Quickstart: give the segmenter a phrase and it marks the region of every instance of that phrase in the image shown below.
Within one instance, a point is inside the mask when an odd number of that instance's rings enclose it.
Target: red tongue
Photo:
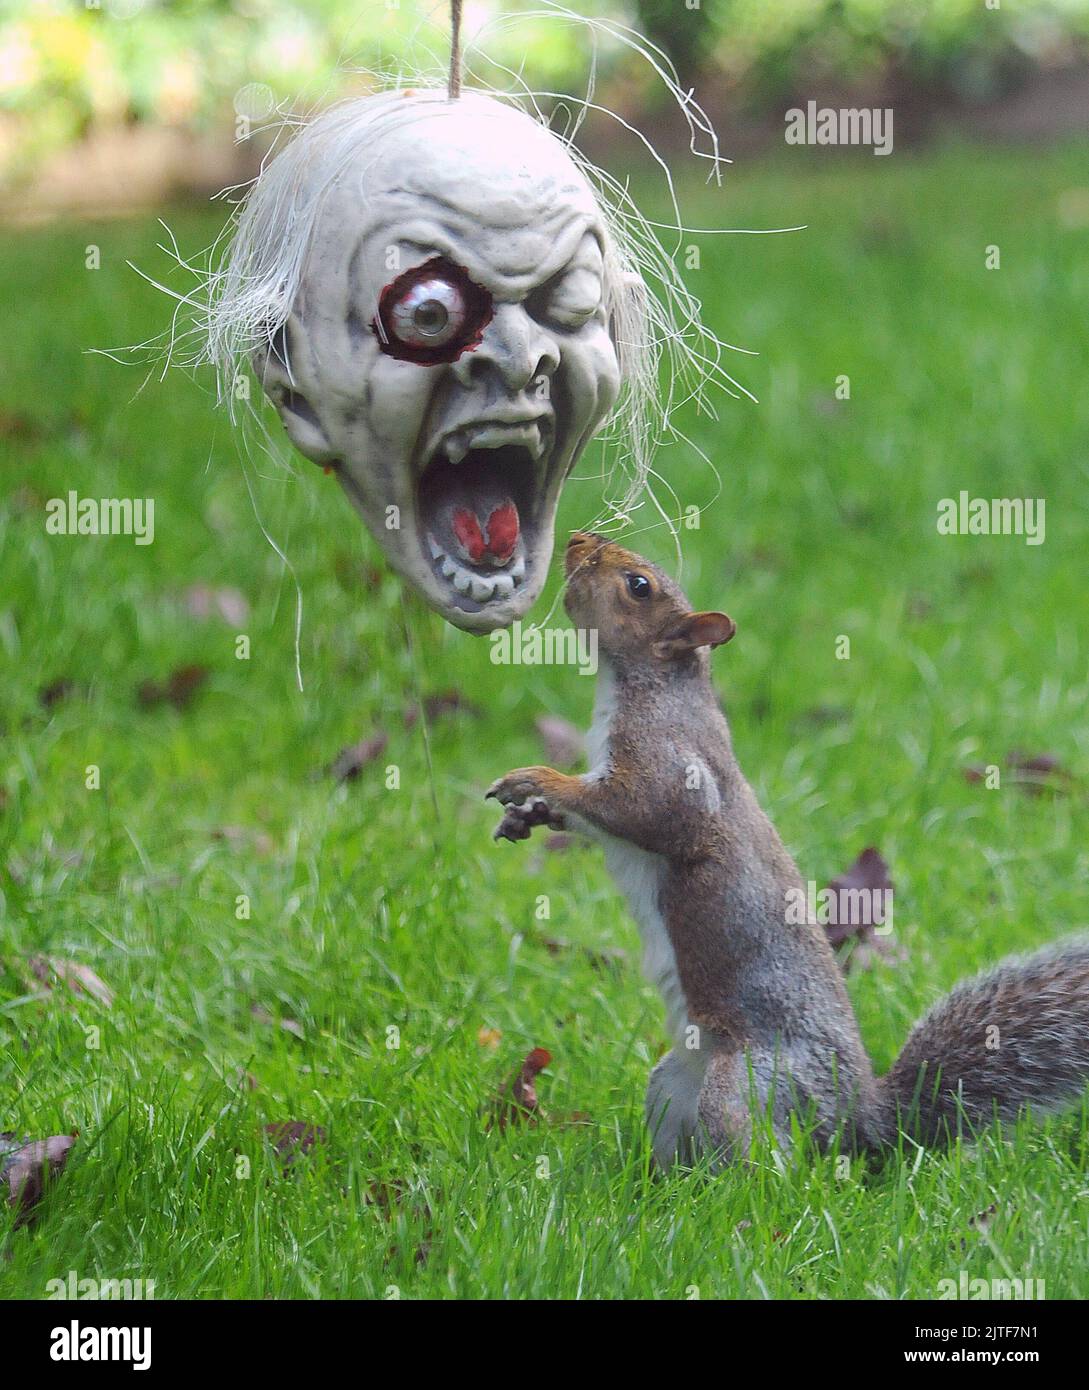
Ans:
[[[483,528],[475,512],[465,507],[454,507],[451,518],[452,530],[468,558],[476,565],[487,555],[500,563],[505,563],[513,553],[518,539],[520,527],[517,509],[513,502],[507,502],[491,511]]]

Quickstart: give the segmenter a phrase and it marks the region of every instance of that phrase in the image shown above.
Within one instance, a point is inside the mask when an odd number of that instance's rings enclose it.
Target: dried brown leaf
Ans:
[[[238,589],[230,586],[216,587],[203,583],[197,583],[186,589],[181,596],[187,614],[201,621],[206,621],[216,615],[231,627],[240,628],[247,622],[250,612],[250,606],[244,594]]]
[[[463,713],[477,719],[482,713],[480,707],[467,700],[459,690],[451,688],[442,692],[434,693],[423,698],[423,710],[428,723],[433,723],[442,718],[459,713]],[[405,709],[404,722],[406,728],[412,729],[419,720],[419,706],[414,704]]]
[[[305,1039],[305,1033],[302,1025],[295,1018],[285,1017],[278,1018],[260,1004],[255,1002],[251,1005],[250,1014],[259,1022],[267,1026],[275,1026],[301,1039]]]
[[[388,744],[388,736],[381,732],[343,748],[327,771],[336,781],[350,781],[357,778],[363,768],[381,756]]]
[[[889,935],[876,932],[885,923],[884,894],[893,890],[888,865],[878,850],[872,846],[866,848],[845,872],[830,881],[829,890],[835,897],[828,910],[829,920],[824,927],[832,948],[842,948],[840,958],[845,972],[854,967],[869,967],[880,954],[892,960],[902,959],[902,952],[894,946]]]
[[[318,1143],[323,1144],[327,1141],[327,1133],[324,1127],[295,1121],[264,1124],[263,1131],[286,1170],[292,1167],[298,1159],[310,1153]]]
[[[38,693],[39,704],[48,711],[70,696],[75,690],[75,682],[67,677],[59,677],[40,689]]]
[[[187,708],[196,694],[206,681],[210,673],[206,666],[193,663],[176,668],[163,683],[153,680],[144,681],[138,688],[137,701],[141,708],[148,709],[164,703],[169,703],[179,710]]]
[[[495,1127],[502,1131],[510,1124],[525,1123],[535,1123],[541,1116],[536,1087],[536,1077],[552,1060],[551,1055],[545,1048],[537,1047],[530,1052],[519,1069],[500,1091],[493,1105],[487,1128]]]
[[[66,984],[75,996],[91,996],[106,1008],[112,1007],[114,993],[90,967],[78,962],[60,958],[36,955],[27,959],[27,966],[33,978],[51,991],[57,981]]]
[[[0,1134],[0,1178],[6,1181],[8,1190],[8,1205],[17,1211],[16,1226],[22,1225],[30,1220],[47,1187],[62,1171],[77,1137],[77,1134],[57,1136],[37,1141],[19,1141],[13,1134]]]

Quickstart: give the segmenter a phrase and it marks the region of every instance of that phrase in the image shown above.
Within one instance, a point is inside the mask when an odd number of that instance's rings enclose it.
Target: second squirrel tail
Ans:
[[[965,1120],[971,1128],[988,1125],[994,1117],[1011,1121],[1025,1105],[1049,1110],[1077,1100],[1089,1082],[1089,935],[1078,936],[1025,957],[1011,958],[989,972],[961,983],[916,1025],[889,1073],[878,1082],[878,1114],[870,1132],[879,1144],[892,1143],[900,1131],[924,1145],[934,1145],[957,1133]]]

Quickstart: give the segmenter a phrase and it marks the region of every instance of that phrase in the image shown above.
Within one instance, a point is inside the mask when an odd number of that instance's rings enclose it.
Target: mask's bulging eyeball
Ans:
[[[428,365],[453,362],[464,352],[478,346],[493,315],[492,295],[473,281],[465,270],[443,257],[435,257],[405,272],[382,290],[372,328],[383,352],[397,359]]]

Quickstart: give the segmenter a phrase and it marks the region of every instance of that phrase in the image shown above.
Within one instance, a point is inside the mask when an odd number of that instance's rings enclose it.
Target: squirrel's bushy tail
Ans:
[[[901,1131],[922,1144],[935,1144],[958,1132],[965,1120],[970,1128],[986,1127],[994,1117],[1011,1121],[1025,1105],[1048,1110],[1077,1100],[1089,1082],[1089,935],[1077,937],[1026,957],[1011,958],[992,970],[958,985],[915,1026],[891,1071],[878,1082],[879,1098],[875,1140],[890,1144]]]

